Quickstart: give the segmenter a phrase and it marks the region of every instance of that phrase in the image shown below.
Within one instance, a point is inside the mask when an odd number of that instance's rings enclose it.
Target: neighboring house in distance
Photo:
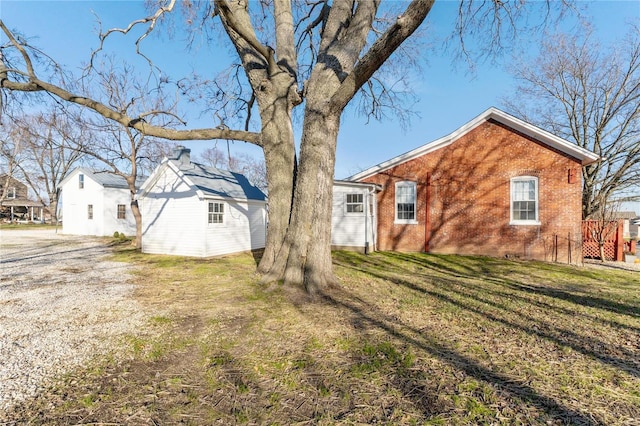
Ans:
[[[138,196],[141,205],[143,222],[142,251],[148,253],[208,257],[259,249],[265,247],[267,218],[266,195],[250,183],[244,175],[205,166],[190,161],[190,150],[179,146],[172,159],[165,158],[141,187]]]
[[[577,262],[581,260],[581,228],[582,166],[597,161],[599,156],[495,108],[491,108],[451,134],[365,170],[346,180],[373,183],[383,188],[377,195],[378,207],[377,245],[380,250],[415,251],[501,256]]]
[[[61,183],[62,213],[62,233],[76,235],[110,236],[117,232],[130,236],[135,236],[136,232],[135,219],[131,210],[131,197],[128,185],[123,177],[114,174],[110,172],[98,172],[82,167],[74,169]],[[135,185],[139,187],[140,181]]]
[[[640,216],[636,217],[630,221],[630,237],[633,239],[640,240]]]
[[[373,184],[335,180],[333,187],[332,225],[331,238],[332,248],[361,251],[365,253],[376,250],[377,212],[376,194],[381,188],[377,185]]]
[[[7,174],[2,174],[0,177],[0,217],[8,219],[12,221],[17,219],[35,221],[42,221],[44,217],[44,205],[29,199],[28,194],[28,186]]]
[[[619,211],[612,214],[614,220],[623,220],[623,238],[626,239],[634,238],[635,240],[638,236],[638,225],[634,223],[636,223],[637,214],[633,211]]]

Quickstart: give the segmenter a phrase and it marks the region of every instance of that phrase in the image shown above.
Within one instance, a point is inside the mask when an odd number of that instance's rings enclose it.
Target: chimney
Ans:
[[[186,165],[190,164],[190,152],[191,150],[182,146],[177,146],[174,150],[174,160],[177,160],[178,163],[182,165]]]

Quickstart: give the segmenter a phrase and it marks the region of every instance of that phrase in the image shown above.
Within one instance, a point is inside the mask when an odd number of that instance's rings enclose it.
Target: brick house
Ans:
[[[377,196],[377,249],[384,250],[485,255],[576,262],[581,258],[581,228],[582,166],[597,161],[599,156],[495,108],[491,108],[451,134],[351,176],[347,180],[378,184],[382,189]]]

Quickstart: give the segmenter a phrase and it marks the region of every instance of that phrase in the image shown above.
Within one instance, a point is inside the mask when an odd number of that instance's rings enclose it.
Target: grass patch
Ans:
[[[8,223],[4,222],[0,222],[0,230],[25,229],[33,229],[52,230],[56,229],[56,224],[46,224],[33,222],[27,223],[20,223],[14,222]],[[61,225],[59,225],[58,228],[61,229]]]
[[[94,365],[79,369],[42,395],[15,408],[8,416],[40,419],[41,424],[65,424],[109,422],[127,424],[375,424],[465,425],[470,424],[634,424],[640,416],[640,280],[637,272],[592,269],[479,257],[391,253],[360,254],[348,252],[334,252],[335,270],[342,284],[314,303],[303,302],[290,290],[280,285],[265,287],[259,285],[253,255],[240,255],[210,260],[144,255],[123,246],[115,249],[114,259],[137,264],[138,289],[135,297],[151,311],[148,329],[125,339],[125,350],[108,359],[97,358]]]

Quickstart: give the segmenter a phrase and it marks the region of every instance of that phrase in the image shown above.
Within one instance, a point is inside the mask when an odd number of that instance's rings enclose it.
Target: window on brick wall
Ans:
[[[413,224],[417,223],[416,218],[416,183],[414,182],[405,181],[396,183],[395,188],[395,204],[396,208],[395,217],[395,223],[408,223]]]
[[[540,224],[538,213],[539,208],[538,185],[538,178],[530,176],[519,176],[511,179],[511,224]]]

